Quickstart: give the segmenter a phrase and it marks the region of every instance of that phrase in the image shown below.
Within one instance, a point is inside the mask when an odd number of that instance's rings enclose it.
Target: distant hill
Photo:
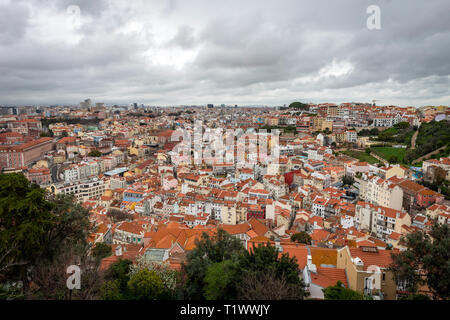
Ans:
[[[410,162],[416,159],[433,151],[449,144],[450,140],[450,128],[449,130],[450,121],[446,120],[442,120],[438,122],[432,121],[428,123],[424,123],[420,126],[418,135],[416,141],[416,148],[413,150],[408,150],[405,156],[405,161]]]

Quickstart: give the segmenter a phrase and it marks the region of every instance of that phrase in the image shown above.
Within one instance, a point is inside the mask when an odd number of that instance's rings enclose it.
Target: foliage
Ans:
[[[289,108],[294,109],[309,110],[309,105],[301,102],[292,102],[289,106]]]
[[[303,299],[307,294],[303,280],[300,277],[300,270],[295,257],[291,258],[288,254],[284,253],[280,255],[277,248],[267,243],[267,245],[260,245],[251,249],[250,252],[245,251],[242,257],[240,257],[239,267],[241,271],[242,279],[245,279],[251,277],[261,277],[265,274],[273,274],[278,280],[286,282],[286,287],[292,290],[293,294],[289,299]],[[242,286],[240,286],[238,298],[242,299],[245,295],[242,289]],[[266,293],[264,292],[260,292],[260,300]]]
[[[294,300],[299,299],[299,292],[295,286],[291,285],[283,278],[278,277],[272,272],[266,272],[268,273],[256,274],[251,274],[243,279],[239,289],[239,298],[245,300]]]
[[[93,157],[99,157],[103,154],[98,150],[95,149],[91,151],[88,154],[88,156]]]
[[[111,284],[107,285],[108,281],[117,281],[118,288],[120,293],[121,299],[125,299],[129,298],[128,283],[130,279],[130,267],[133,263],[127,259],[120,259],[112,264],[108,269],[105,274],[105,280],[107,281],[102,288],[102,292],[105,292],[105,290],[108,290],[108,285],[111,289]]]
[[[224,260],[224,261],[216,263],[211,264],[208,268],[205,277],[205,282],[204,295],[207,300],[221,300],[234,299],[236,296],[236,279],[238,270],[237,266],[236,261],[228,260]]]
[[[396,124],[392,127],[380,132],[379,133],[377,138],[379,141],[394,142],[403,144],[410,145],[412,137],[414,133],[414,129],[412,128],[408,122],[401,122]]]
[[[147,269],[142,269],[132,276],[128,284],[129,290],[135,299],[142,300],[155,300],[159,298],[163,291],[164,285],[160,277],[156,273],[155,271],[151,271]]]
[[[115,223],[122,221],[127,220],[130,218],[128,213],[119,209],[109,208],[111,209],[107,212],[107,216]]]
[[[353,185],[353,184],[355,181],[353,177],[351,176],[345,175],[343,178],[342,182],[344,186],[349,186]]]
[[[363,162],[367,162],[371,164],[379,163],[378,162],[378,160],[372,156],[367,154],[368,153],[360,151],[354,150],[343,150],[345,151],[341,151],[341,153],[359,160]]]
[[[188,253],[186,264],[182,264],[182,269],[186,276],[185,295],[186,299],[192,299],[199,300],[204,299],[204,288],[206,284],[204,280],[209,266],[214,263],[218,263],[232,258],[233,256],[241,254],[245,250],[239,240],[230,235],[222,229],[218,229],[217,233],[211,237],[207,234],[203,232],[201,239],[196,241],[196,246],[192,251]]]
[[[80,299],[86,299],[95,297],[99,288],[99,279],[95,262],[88,257],[88,245],[87,238],[92,229],[89,220],[89,211],[74,202],[72,197],[60,195],[46,198],[44,190],[35,185],[30,184],[22,174],[0,175],[0,275],[12,281],[19,281],[25,298],[37,297],[55,299],[67,299],[73,298],[65,283],[67,277],[66,270],[67,266],[74,264],[81,264],[81,268],[84,275],[82,287],[73,297]],[[32,292],[29,286],[30,279],[34,284]]]
[[[427,295],[421,294],[413,294],[406,296],[398,300],[430,300],[430,299]]]
[[[37,185],[31,185],[23,174],[15,173],[0,175],[0,275],[8,271],[16,271],[9,275],[9,279],[20,279],[24,282],[25,290],[27,290],[28,278],[26,275],[26,268],[35,261],[46,244],[46,236],[51,228],[55,218],[51,212],[53,205],[44,198],[44,190],[40,189]]]
[[[432,121],[428,123],[422,123],[419,129],[419,132],[416,141],[416,148],[413,150],[408,150],[405,156],[405,161],[409,163],[410,162],[435,150],[447,145],[450,140],[450,130],[448,130],[449,124],[449,120],[442,120],[438,122]]]
[[[24,296],[22,293],[22,288],[16,284],[14,285],[8,283],[6,284],[0,284],[0,301],[3,300],[20,300],[24,298]]]
[[[396,280],[406,280],[408,292],[414,294],[418,292],[419,286],[426,284],[435,298],[448,299],[450,295],[450,267],[448,263],[450,260],[450,227],[445,224],[441,225],[435,224],[432,228],[429,235],[421,231],[418,231],[407,235],[404,239],[407,249],[399,253],[391,253],[393,261],[389,268],[393,272]]]
[[[398,163],[402,163],[404,162],[404,158],[406,151],[406,149],[402,148],[398,148],[382,146],[383,147],[375,147],[371,148],[373,152],[384,159],[386,159],[389,163],[393,164]]]
[[[178,272],[170,268],[170,264],[163,262],[163,263],[150,260],[149,258],[144,255],[137,258],[136,263],[131,265],[129,274],[131,278],[135,275],[141,270],[147,270],[154,271],[161,279],[164,285],[164,288],[170,291],[174,291],[177,287],[180,281]]]
[[[96,259],[101,260],[111,255],[112,253],[112,251],[111,246],[108,245],[104,243],[97,243],[93,249],[92,250],[92,254]]]
[[[365,299],[363,294],[345,287],[340,280],[334,286],[330,286],[322,290],[324,293],[324,299],[327,300],[363,300]]]
[[[442,183],[440,184],[436,182],[433,182],[433,183],[423,180],[419,180],[418,183],[434,191],[439,192],[443,195],[444,195],[446,200],[450,200],[450,182],[448,181],[442,181]]]
[[[41,119],[41,122],[43,127],[47,127],[51,124],[56,123],[60,123],[64,122],[68,124],[74,124],[93,125],[97,125],[100,121],[101,120],[97,118],[93,119],[75,118],[46,118],[48,117]]]
[[[378,136],[379,132],[378,128],[373,128],[371,129],[363,129],[358,132],[358,136]]]
[[[298,243],[302,243],[310,245],[311,243],[311,236],[305,232],[303,230],[302,232],[296,233],[291,236],[291,241],[298,242]]]
[[[120,290],[121,285],[119,280],[110,280],[106,282],[105,282],[101,289],[101,296],[103,300],[121,300],[122,296],[121,289]]]

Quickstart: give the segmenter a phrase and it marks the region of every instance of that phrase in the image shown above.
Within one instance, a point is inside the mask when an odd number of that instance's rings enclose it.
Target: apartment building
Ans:
[[[82,181],[75,183],[52,184],[46,189],[55,194],[72,194],[78,202],[82,202],[86,201],[91,198],[97,198],[103,195],[106,188],[105,181],[95,178],[91,180]]]
[[[397,184],[390,180],[385,180],[380,177],[374,176],[369,176],[363,175],[360,181],[360,195],[361,200],[369,202],[373,204],[390,208],[397,210],[402,210],[403,200],[403,191],[401,187]]]
[[[402,233],[402,226],[411,226],[411,216],[405,212],[381,206],[374,205],[369,203],[359,201],[355,208],[355,225],[358,230],[365,230],[373,234],[380,239],[386,240],[393,232]]]
[[[395,300],[397,297],[397,285],[392,272],[387,269],[392,262],[391,255],[391,250],[382,250],[375,247],[366,247],[362,246],[358,248],[350,248],[346,245],[343,249],[338,249],[337,258],[337,268],[345,270],[347,277],[349,288],[369,296],[372,296],[374,300]]]

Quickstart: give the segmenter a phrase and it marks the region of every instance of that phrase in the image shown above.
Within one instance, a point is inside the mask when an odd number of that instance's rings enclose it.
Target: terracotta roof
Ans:
[[[315,273],[311,272],[311,282],[316,285],[321,286],[319,287],[325,288],[336,285],[337,282],[340,281],[348,288],[348,284],[345,269],[331,268],[327,268],[317,267],[317,272]]]
[[[377,252],[367,252],[360,248],[349,248],[350,253],[352,258],[359,257],[363,261],[364,265],[364,270],[368,270],[366,268],[372,265],[375,265],[381,268],[387,268],[392,262],[391,254],[392,250],[377,250]]]

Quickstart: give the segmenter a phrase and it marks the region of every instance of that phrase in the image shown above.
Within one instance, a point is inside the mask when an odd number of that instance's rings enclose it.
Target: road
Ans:
[[[390,163],[381,157],[372,152],[371,151],[370,155],[380,161],[386,166],[390,165],[388,164]]]
[[[415,149],[416,141],[419,131],[420,130],[416,130],[412,137],[411,142],[411,149],[413,150]]]
[[[422,162],[420,161],[424,160],[433,155],[439,153],[439,152],[447,147],[447,145],[444,145],[444,146],[429,153],[425,155],[420,157],[421,158],[416,159],[412,162],[413,164],[415,163]]]

